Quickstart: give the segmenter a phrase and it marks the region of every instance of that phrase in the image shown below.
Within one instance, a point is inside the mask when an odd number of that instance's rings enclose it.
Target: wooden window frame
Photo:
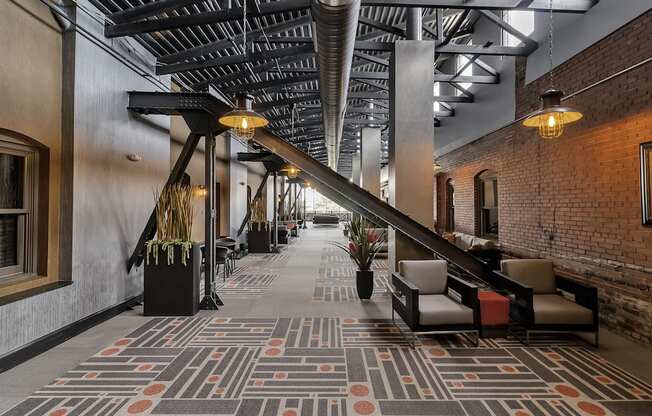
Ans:
[[[24,157],[23,176],[23,207],[19,209],[6,209],[0,208],[0,214],[17,215],[19,231],[17,245],[17,265],[0,268],[0,280],[2,284],[33,277],[37,274],[38,244],[37,234],[39,217],[38,206],[39,150],[35,148],[3,135],[0,139],[0,153]]]

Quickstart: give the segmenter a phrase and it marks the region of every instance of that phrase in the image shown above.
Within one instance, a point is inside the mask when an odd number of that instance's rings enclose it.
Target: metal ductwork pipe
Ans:
[[[311,11],[314,22],[313,36],[317,61],[319,68],[320,91],[322,104],[324,132],[328,158],[328,164],[331,169],[337,170],[340,145],[343,128],[343,122],[346,109],[348,89],[361,0],[313,0]]]

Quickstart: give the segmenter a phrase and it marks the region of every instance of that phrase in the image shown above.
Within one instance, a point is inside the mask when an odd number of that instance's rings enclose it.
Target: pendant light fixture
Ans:
[[[561,100],[564,95],[562,91],[554,88],[553,53],[553,5],[552,0],[550,0],[549,27],[549,59],[550,67],[549,72],[550,84],[550,88],[540,96],[542,103],[542,108],[528,115],[526,119],[523,121],[523,125],[527,127],[538,128],[540,137],[547,139],[559,138],[563,133],[566,125],[577,121],[583,117],[582,113],[575,109],[561,105]]]
[[[268,124],[268,120],[263,116],[252,110],[253,97],[250,94],[242,93],[237,95],[237,108],[225,114],[219,118],[219,122],[224,126],[232,128],[238,136],[246,139],[250,139],[254,137],[255,128],[264,127]]]
[[[239,93],[236,97],[236,108],[220,117],[218,120],[221,124],[234,130],[235,134],[248,140],[253,138],[256,128],[260,127],[264,127],[269,123],[266,118],[252,109],[253,96],[246,93]],[[247,52],[246,36],[247,28],[246,11],[247,1],[243,1],[243,39],[242,54],[246,56]]]
[[[285,164],[280,170],[286,173],[286,174],[289,179],[293,179],[297,177],[300,171],[298,168],[291,164]]]

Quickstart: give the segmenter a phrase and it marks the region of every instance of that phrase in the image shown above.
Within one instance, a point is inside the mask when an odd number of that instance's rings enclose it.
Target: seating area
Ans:
[[[0,416],[652,416],[652,4],[645,0],[0,0],[0,369]]]

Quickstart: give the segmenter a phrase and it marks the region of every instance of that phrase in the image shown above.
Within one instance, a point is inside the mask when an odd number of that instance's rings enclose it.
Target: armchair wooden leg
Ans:
[[[594,336],[594,346],[595,348],[599,348],[599,329],[595,331]]]

